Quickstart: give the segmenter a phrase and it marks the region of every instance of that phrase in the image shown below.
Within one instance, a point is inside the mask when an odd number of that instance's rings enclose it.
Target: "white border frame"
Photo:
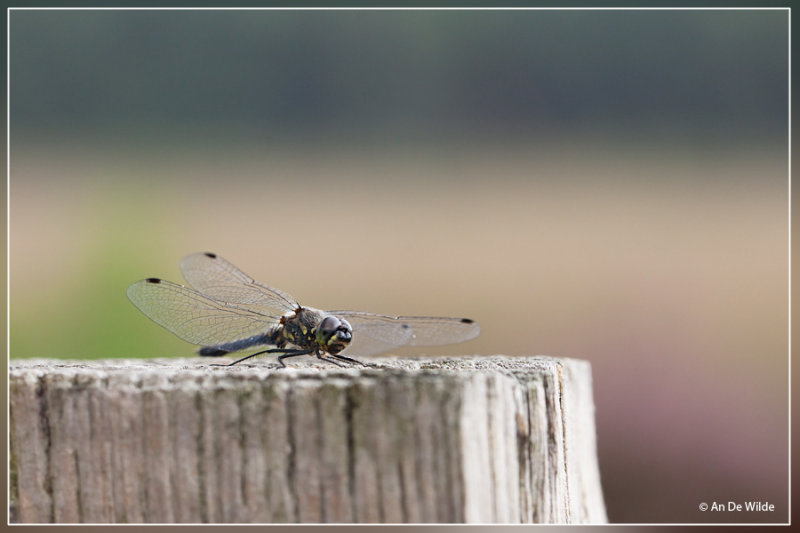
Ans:
[[[788,373],[787,377],[788,399],[788,506],[787,523],[715,523],[618,523],[602,524],[609,526],[655,526],[659,525],[676,526],[778,526],[791,524],[791,464],[792,412],[791,335],[792,324],[791,313],[791,296],[792,258],[791,254],[792,216],[791,176],[792,168],[791,150],[792,146],[791,113],[791,8],[787,7],[551,7],[228,7],[12,7],[8,7],[6,11],[7,21],[7,83],[6,128],[7,142],[6,195],[7,252],[6,351],[7,355],[6,372],[6,384],[9,384],[10,354],[10,293],[11,217],[10,166],[11,162],[10,143],[10,44],[11,12],[16,11],[535,11],[774,11],[786,11],[788,18],[788,115],[787,119],[788,137],[788,173],[787,177],[788,195],[788,299]],[[10,391],[7,385],[6,405],[7,433],[7,457],[10,458]],[[215,524],[169,524],[124,524],[129,525],[157,525],[180,526],[201,525],[211,526]],[[10,494],[10,468],[7,462],[7,494]],[[10,523],[10,496],[7,505],[7,525],[18,525]],[[111,526],[123,524],[85,524],[80,525],[106,525]],[[432,526],[437,524],[398,524]],[[501,524],[463,524],[468,525],[488,525],[493,526]],[[300,526],[313,524],[280,524]],[[251,524],[224,524],[229,525],[255,525]],[[74,525],[70,524],[48,524],[53,525]],[[531,524],[518,524],[525,527]]]

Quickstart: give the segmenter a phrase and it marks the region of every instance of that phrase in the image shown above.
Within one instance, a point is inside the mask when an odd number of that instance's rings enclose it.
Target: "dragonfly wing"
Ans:
[[[429,346],[450,344],[462,342],[475,338],[480,332],[480,326],[472,320],[463,318],[396,316],[350,311],[331,311],[329,314],[346,319],[353,326],[353,339],[348,347],[343,353],[349,355],[375,355],[402,346]]]
[[[127,294],[132,303],[147,316],[182,339],[194,344],[205,345],[218,345],[255,336],[267,332],[280,318],[276,316],[263,314],[256,311],[233,306],[209,298],[189,288],[164,280],[151,278],[135,282],[128,288]]]
[[[282,314],[297,308],[298,304],[292,296],[285,292],[259,283],[229,262],[213,253],[197,253],[188,256],[181,260],[180,265],[181,271],[188,284],[201,293],[215,300],[236,305],[244,305],[268,313],[272,310],[278,311]]]

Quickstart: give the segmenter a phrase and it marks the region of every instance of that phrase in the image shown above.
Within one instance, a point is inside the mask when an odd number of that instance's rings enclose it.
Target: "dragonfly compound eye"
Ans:
[[[328,352],[332,354],[337,354],[346,348],[352,338],[352,327],[347,321],[328,315],[320,323],[317,329],[316,336],[317,343],[324,348]]]

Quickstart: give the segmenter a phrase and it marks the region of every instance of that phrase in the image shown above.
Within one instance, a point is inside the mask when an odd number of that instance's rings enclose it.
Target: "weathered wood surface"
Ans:
[[[308,358],[280,371],[266,359],[229,368],[209,367],[209,359],[76,361],[24,360],[10,362],[11,522],[256,523],[293,522],[316,523],[464,523],[606,523],[597,462],[590,365],[574,359],[492,357],[375,360],[379,368],[340,369]]]

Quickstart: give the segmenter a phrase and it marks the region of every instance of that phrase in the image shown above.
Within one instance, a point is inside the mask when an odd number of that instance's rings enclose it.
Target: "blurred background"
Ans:
[[[611,522],[777,522],[787,520],[788,153],[788,12],[776,11],[12,11],[10,15],[10,357],[82,358],[192,356],[194,348],[151,322],[126,301],[125,290],[134,280],[154,276],[180,281],[178,260],[193,251],[215,251],[264,283],[285,289],[310,306],[403,314],[470,316],[482,324],[482,335],[468,344],[399,353],[546,355],[589,360],[593,368],[601,475]],[[701,513],[698,503],[750,500],[774,502],[774,513]]]

